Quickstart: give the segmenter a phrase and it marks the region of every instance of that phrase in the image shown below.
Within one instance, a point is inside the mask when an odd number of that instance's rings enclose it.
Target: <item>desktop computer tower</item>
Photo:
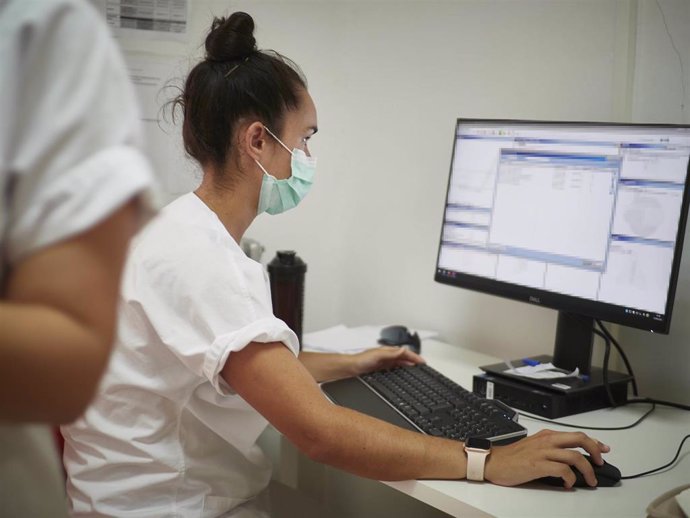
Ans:
[[[553,419],[604,408],[611,406],[607,392],[603,383],[601,369],[593,369],[592,376],[589,381],[570,388],[553,389],[542,383],[533,383],[506,377],[489,372],[478,374],[473,377],[473,392],[483,397],[499,400],[512,408],[548,418]],[[613,400],[616,405],[624,404],[627,400],[628,384],[632,377],[621,373],[609,372],[609,387]]]

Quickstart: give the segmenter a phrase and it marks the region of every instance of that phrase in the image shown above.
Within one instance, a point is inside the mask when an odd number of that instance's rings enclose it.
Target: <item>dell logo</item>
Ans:
[[[529,302],[540,304],[541,304],[541,301],[539,297],[533,296],[529,296]]]

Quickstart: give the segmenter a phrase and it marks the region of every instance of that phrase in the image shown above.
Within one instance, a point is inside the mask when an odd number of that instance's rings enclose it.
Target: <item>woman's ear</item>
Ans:
[[[249,157],[254,160],[259,160],[264,152],[266,147],[265,132],[263,124],[259,121],[255,121],[246,126],[242,138],[245,151]]]

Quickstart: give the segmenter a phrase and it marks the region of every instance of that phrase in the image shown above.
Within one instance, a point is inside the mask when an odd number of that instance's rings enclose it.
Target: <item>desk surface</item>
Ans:
[[[622,481],[620,486],[611,488],[565,490],[532,484],[511,488],[506,488],[488,484],[463,481],[418,481],[384,482],[389,486],[453,516],[533,517],[539,516],[560,517],[590,517],[625,518],[646,516],[646,508],[656,497],[674,488],[690,482],[690,453],[686,445],[675,467],[662,473],[637,479]],[[619,468],[624,476],[639,473],[665,464],[671,460],[684,436],[690,431],[690,412],[656,406],[656,411],[634,428],[622,431],[592,431],[587,433],[611,446],[612,450],[605,459]],[[433,368],[471,390],[472,376],[478,372],[478,366],[501,361],[492,357],[432,340],[425,340],[423,354]],[[563,418],[559,421],[586,426],[609,427],[624,426],[637,420],[650,406],[645,404],[635,404],[628,407],[601,410]],[[521,417],[520,422],[532,434],[544,428],[568,431],[569,428]]]

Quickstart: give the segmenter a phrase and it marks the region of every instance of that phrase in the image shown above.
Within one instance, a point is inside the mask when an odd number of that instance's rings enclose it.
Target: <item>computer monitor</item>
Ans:
[[[435,277],[438,282],[548,307],[559,311],[553,359],[555,365],[572,371],[576,366],[584,375],[590,372],[595,319],[662,333],[669,331],[688,208],[690,126],[668,125],[461,119],[457,121]]]

